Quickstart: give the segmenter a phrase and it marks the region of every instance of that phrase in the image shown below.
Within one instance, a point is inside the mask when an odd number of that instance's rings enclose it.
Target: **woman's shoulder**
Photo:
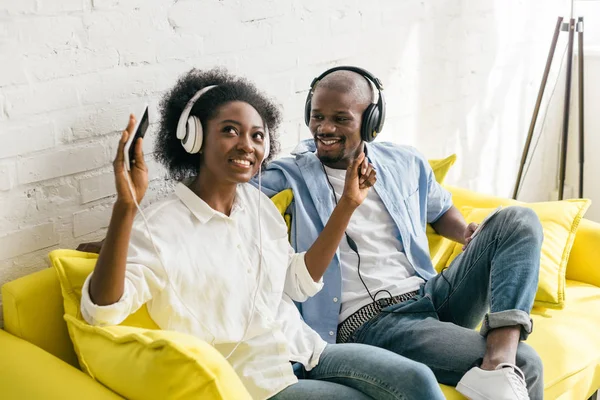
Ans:
[[[151,225],[162,224],[166,221],[172,220],[172,217],[182,211],[181,203],[175,194],[171,192],[171,194],[162,199],[153,202],[149,205],[142,208],[141,213],[138,211],[136,218],[136,222],[143,222],[143,218],[145,217],[147,223]]]
[[[249,183],[246,183],[238,185],[238,192],[240,199],[245,205],[252,206],[258,206],[258,203],[260,200],[262,209],[267,209],[272,212],[279,214],[277,209],[269,197],[251,184]]]

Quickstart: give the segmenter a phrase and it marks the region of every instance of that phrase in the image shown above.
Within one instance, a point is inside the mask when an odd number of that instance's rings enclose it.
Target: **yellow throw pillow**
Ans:
[[[251,399],[233,369],[218,351],[209,344],[193,336],[173,331],[155,330],[124,326],[114,326],[102,327],[92,326],[70,315],[65,315],[72,339],[76,344],[76,351],[80,356],[82,366],[92,377],[126,398],[134,400],[161,399]]]
[[[274,204],[283,217],[286,223],[288,231],[288,236],[291,228],[291,215],[286,213],[289,206],[293,200],[293,191],[290,189],[286,189],[271,197],[271,200]]]
[[[541,253],[539,284],[535,299],[535,305],[548,308],[563,308],[565,299],[565,281],[566,267],[579,223],[591,203],[588,199],[575,199],[554,202],[524,203],[520,205],[531,209],[536,212],[542,224],[544,236]],[[479,208],[463,207],[461,211],[468,223],[474,222],[479,223],[494,209],[490,208]],[[445,266],[448,266],[462,251],[462,244],[455,244],[453,253]]]
[[[456,154],[454,154],[442,159],[434,159],[428,160],[430,165],[433,170],[435,178],[438,183],[443,184],[446,176],[450,169],[456,161],[457,157]]]
[[[93,271],[98,255],[71,250],[56,250],[49,253],[50,260],[58,275],[63,296],[67,327],[82,369],[92,377],[126,398],[143,400],[182,399],[250,399],[250,396],[232,368],[222,355],[210,345],[195,337],[177,332],[160,330],[150,317],[145,306],[130,316],[120,326],[104,327],[89,326],[82,318],[80,310],[81,290],[86,277]]]
[[[426,232],[428,240],[430,256],[434,267],[438,272],[444,267],[454,248],[454,242],[441,236],[434,231],[429,223],[426,228]],[[457,158],[455,154],[453,154],[443,159],[433,159],[428,161],[434,173],[437,182],[441,184],[443,183],[447,174]]]

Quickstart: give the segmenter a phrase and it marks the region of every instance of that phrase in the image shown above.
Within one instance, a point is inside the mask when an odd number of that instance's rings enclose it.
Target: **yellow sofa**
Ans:
[[[121,397],[95,381],[80,370],[63,316],[64,312],[60,286],[54,269],[46,269],[5,284],[2,289],[5,329],[0,331],[0,399],[117,399]],[[566,301],[564,309],[556,310],[537,308],[533,309],[534,330],[528,342],[541,354],[545,369],[545,399],[584,400],[590,398],[600,387],[600,224],[582,219],[571,253],[567,269]],[[490,197],[450,186],[456,206],[488,207],[492,204],[511,204],[511,200]],[[454,389],[441,385],[448,399],[463,399]]]

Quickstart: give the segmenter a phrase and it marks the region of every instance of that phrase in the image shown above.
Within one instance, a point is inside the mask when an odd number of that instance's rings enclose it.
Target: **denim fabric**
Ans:
[[[523,339],[531,332],[532,324],[529,315],[534,301],[538,280],[541,244],[543,237],[541,225],[535,213],[529,209],[518,207],[509,207],[492,218],[480,233],[452,263],[449,268],[430,280],[422,286],[419,295],[409,301],[388,307],[380,314],[360,327],[351,338],[352,342],[369,344],[384,348],[429,366],[440,383],[455,386],[465,373],[484,355],[486,347],[485,335],[492,328],[520,325]],[[543,399],[543,368],[540,358],[531,347],[521,342],[517,354],[517,364],[524,372],[531,400]],[[473,330],[483,319],[484,323],[479,333]]]
[[[425,224],[437,221],[452,205],[451,194],[436,182],[434,174],[427,160],[415,148],[382,142],[367,143],[367,156],[377,171],[377,181],[373,188],[377,193],[396,225],[398,237],[411,264],[419,276],[427,280],[437,275],[430,258]],[[293,153],[293,157],[285,157],[272,161],[262,175],[262,191],[270,197],[287,188],[293,189],[294,199],[289,210],[292,214],[291,243],[296,252],[307,251],[317,238],[334,209],[333,196],[321,163],[315,154],[315,143],[310,139],[300,143]],[[342,290],[342,281],[339,255],[338,251],[323,276],[325,286],[317,295],[298,305],[305,322],[329,343],[335,343]],[[250,182],[258,188],[258,177]]]
[[[274,400],[287,400],[326,399],[330,400],[365,399],[390,400],[441,400],[445,399],[432,371],[423,364],[405,358],[386,350],[371,346],[356,344],[328,344],[321,356],[318,365],[310,371],[302,370],[299,374],[299,382],[285,389],[273,397]]]

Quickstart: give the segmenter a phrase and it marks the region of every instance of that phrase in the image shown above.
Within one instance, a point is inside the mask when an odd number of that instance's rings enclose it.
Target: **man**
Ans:
[[[328,342],[353,342],[369,344],[384,348],[425,364],[433,370],[439,382],[457,386],[458,391],[472,399],[543,399],[542,363],[536,351],[522,342],[532,330],[532,322],[529,315],[537,289],[542,233],[540,222],[531,210],[520,207],[510,207],[493,216],[476,237],[470,240],[477,224],[468,225],[452,203],[450,194],[436,182],[432,171],[424,157],[412,148],[385,143],[368,143],[381,129],[386,113],[379,81],[366,71],[351,67],[342,67],[327,71],[314,81],[306,105],[306,121],[314,139],[302,141],[290,157],[273,161],[262,177],[262,188],[269,196],[290,187],[293,191],[291,242],[297,251],[304,251],[315,241],[329,217],[342,191],[346,166],[363,150],[377,171],[377,181],[364,203],[354,213],[338,252],[324,276],[325,287],[318,295],[298,306],[306,322]],[[465,245],[464,252],[441,274],[437,275],[430,260],[425,229],[428,222],[439,234]],[[472,330],[484,319],[480,332]]]

